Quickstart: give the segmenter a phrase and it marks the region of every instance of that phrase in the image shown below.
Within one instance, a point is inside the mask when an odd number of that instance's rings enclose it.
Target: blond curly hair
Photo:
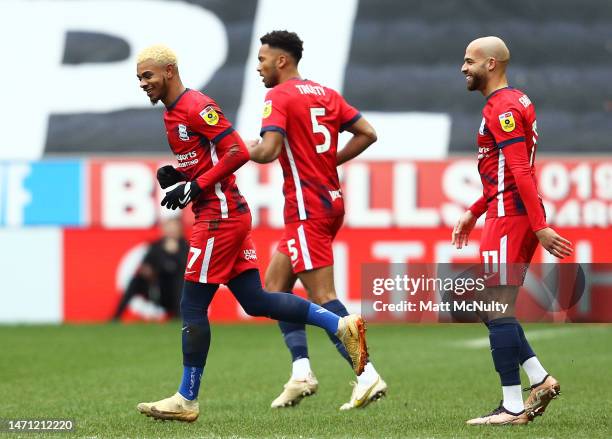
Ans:
[[[148,47],[142,50],[138,55],[137,59],[137,63],[140,63],[146,60],[152,60],[159,64],[168,65],[168,64],[177,65],[178,60],[176,55],[173,50],[166,46],[161,44],[157,44]]]

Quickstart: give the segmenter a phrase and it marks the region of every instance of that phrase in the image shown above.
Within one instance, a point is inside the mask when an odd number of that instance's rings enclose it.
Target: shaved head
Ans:
[[[468,51],[471,47],[475,52],[479,52],[483,57],[488,57],[496,59],[498,62],[507,63],[510,59],[510,53],[505,43],[501,38],[493,36],[488,36],[473,40],[468,46]]]
[[[510,59],[510,53],[504,41],[498,37],[492,36],[488,36],[473,40],[467,46],[464,58],[464,63],[461,70],[466,77],[466,84],[469,91],[479,90],[486,96],[493,90],[500,87],[507,86],[506,72],[506,68]]]

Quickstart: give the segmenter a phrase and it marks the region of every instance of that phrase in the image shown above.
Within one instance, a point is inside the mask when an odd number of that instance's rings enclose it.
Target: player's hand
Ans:
[[[572,254],[573,250],[571,242],[557,234],[552,228],[546,226],[546,228],[539,230],[535,233],[542,246],[550,253],[557,258],[561,259]]]
[[[452,237],[451,242],[457,249],[461,249],[463,246],[468,244],[468,239],[469,235],[476,224],[477,218],[469,209],[461,216],[456,225],[452,233]]]
[[[157,170],[157,179],[162,189],[165,189],[179,182],[187,180],[186,176],[171,165],[167,165],[162,167]]]
[[[161,202],[161,206],[165,206],[169,209],[174,210],[178,208],[183,209],[203,191],[201,189],[194,181],[179,185],[171,191],[167,192]]]

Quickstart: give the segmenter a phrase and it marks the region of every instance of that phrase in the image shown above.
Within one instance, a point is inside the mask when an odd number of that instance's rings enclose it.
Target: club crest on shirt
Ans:
[[[212,126],[216,125],[219,121],[219,116],[218,114],[213,107],[214,106],[207,106],[199,113],[202,118],[207,124]]]
[[[264,119],[269,117],[271,115],[272,111],[272,100],[268,100],[264,102],[263,112],[262,116]]]
[[[499,115],[499,119],[501,127],[504,132],[512,132],[515,128],[515,121],[512,112],[507,112]]]
[[[186,125],[180,124],[178,126],[178,133],[180,140],[184,141],[188,141],[190,140],[187,129]]]

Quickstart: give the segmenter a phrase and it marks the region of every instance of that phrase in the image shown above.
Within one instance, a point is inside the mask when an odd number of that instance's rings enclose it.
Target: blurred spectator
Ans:
[[[119,321],[131,300],[137,295],[142,295],[162,308],[170,318],[178,317],[183,280],[183,276],[190,244],[184,239],[182,224],[180,217],[162,218],[161,223],[162,237],[150,244],[141,264],[132,277],[119,303],[112,319],[114,321]]]

